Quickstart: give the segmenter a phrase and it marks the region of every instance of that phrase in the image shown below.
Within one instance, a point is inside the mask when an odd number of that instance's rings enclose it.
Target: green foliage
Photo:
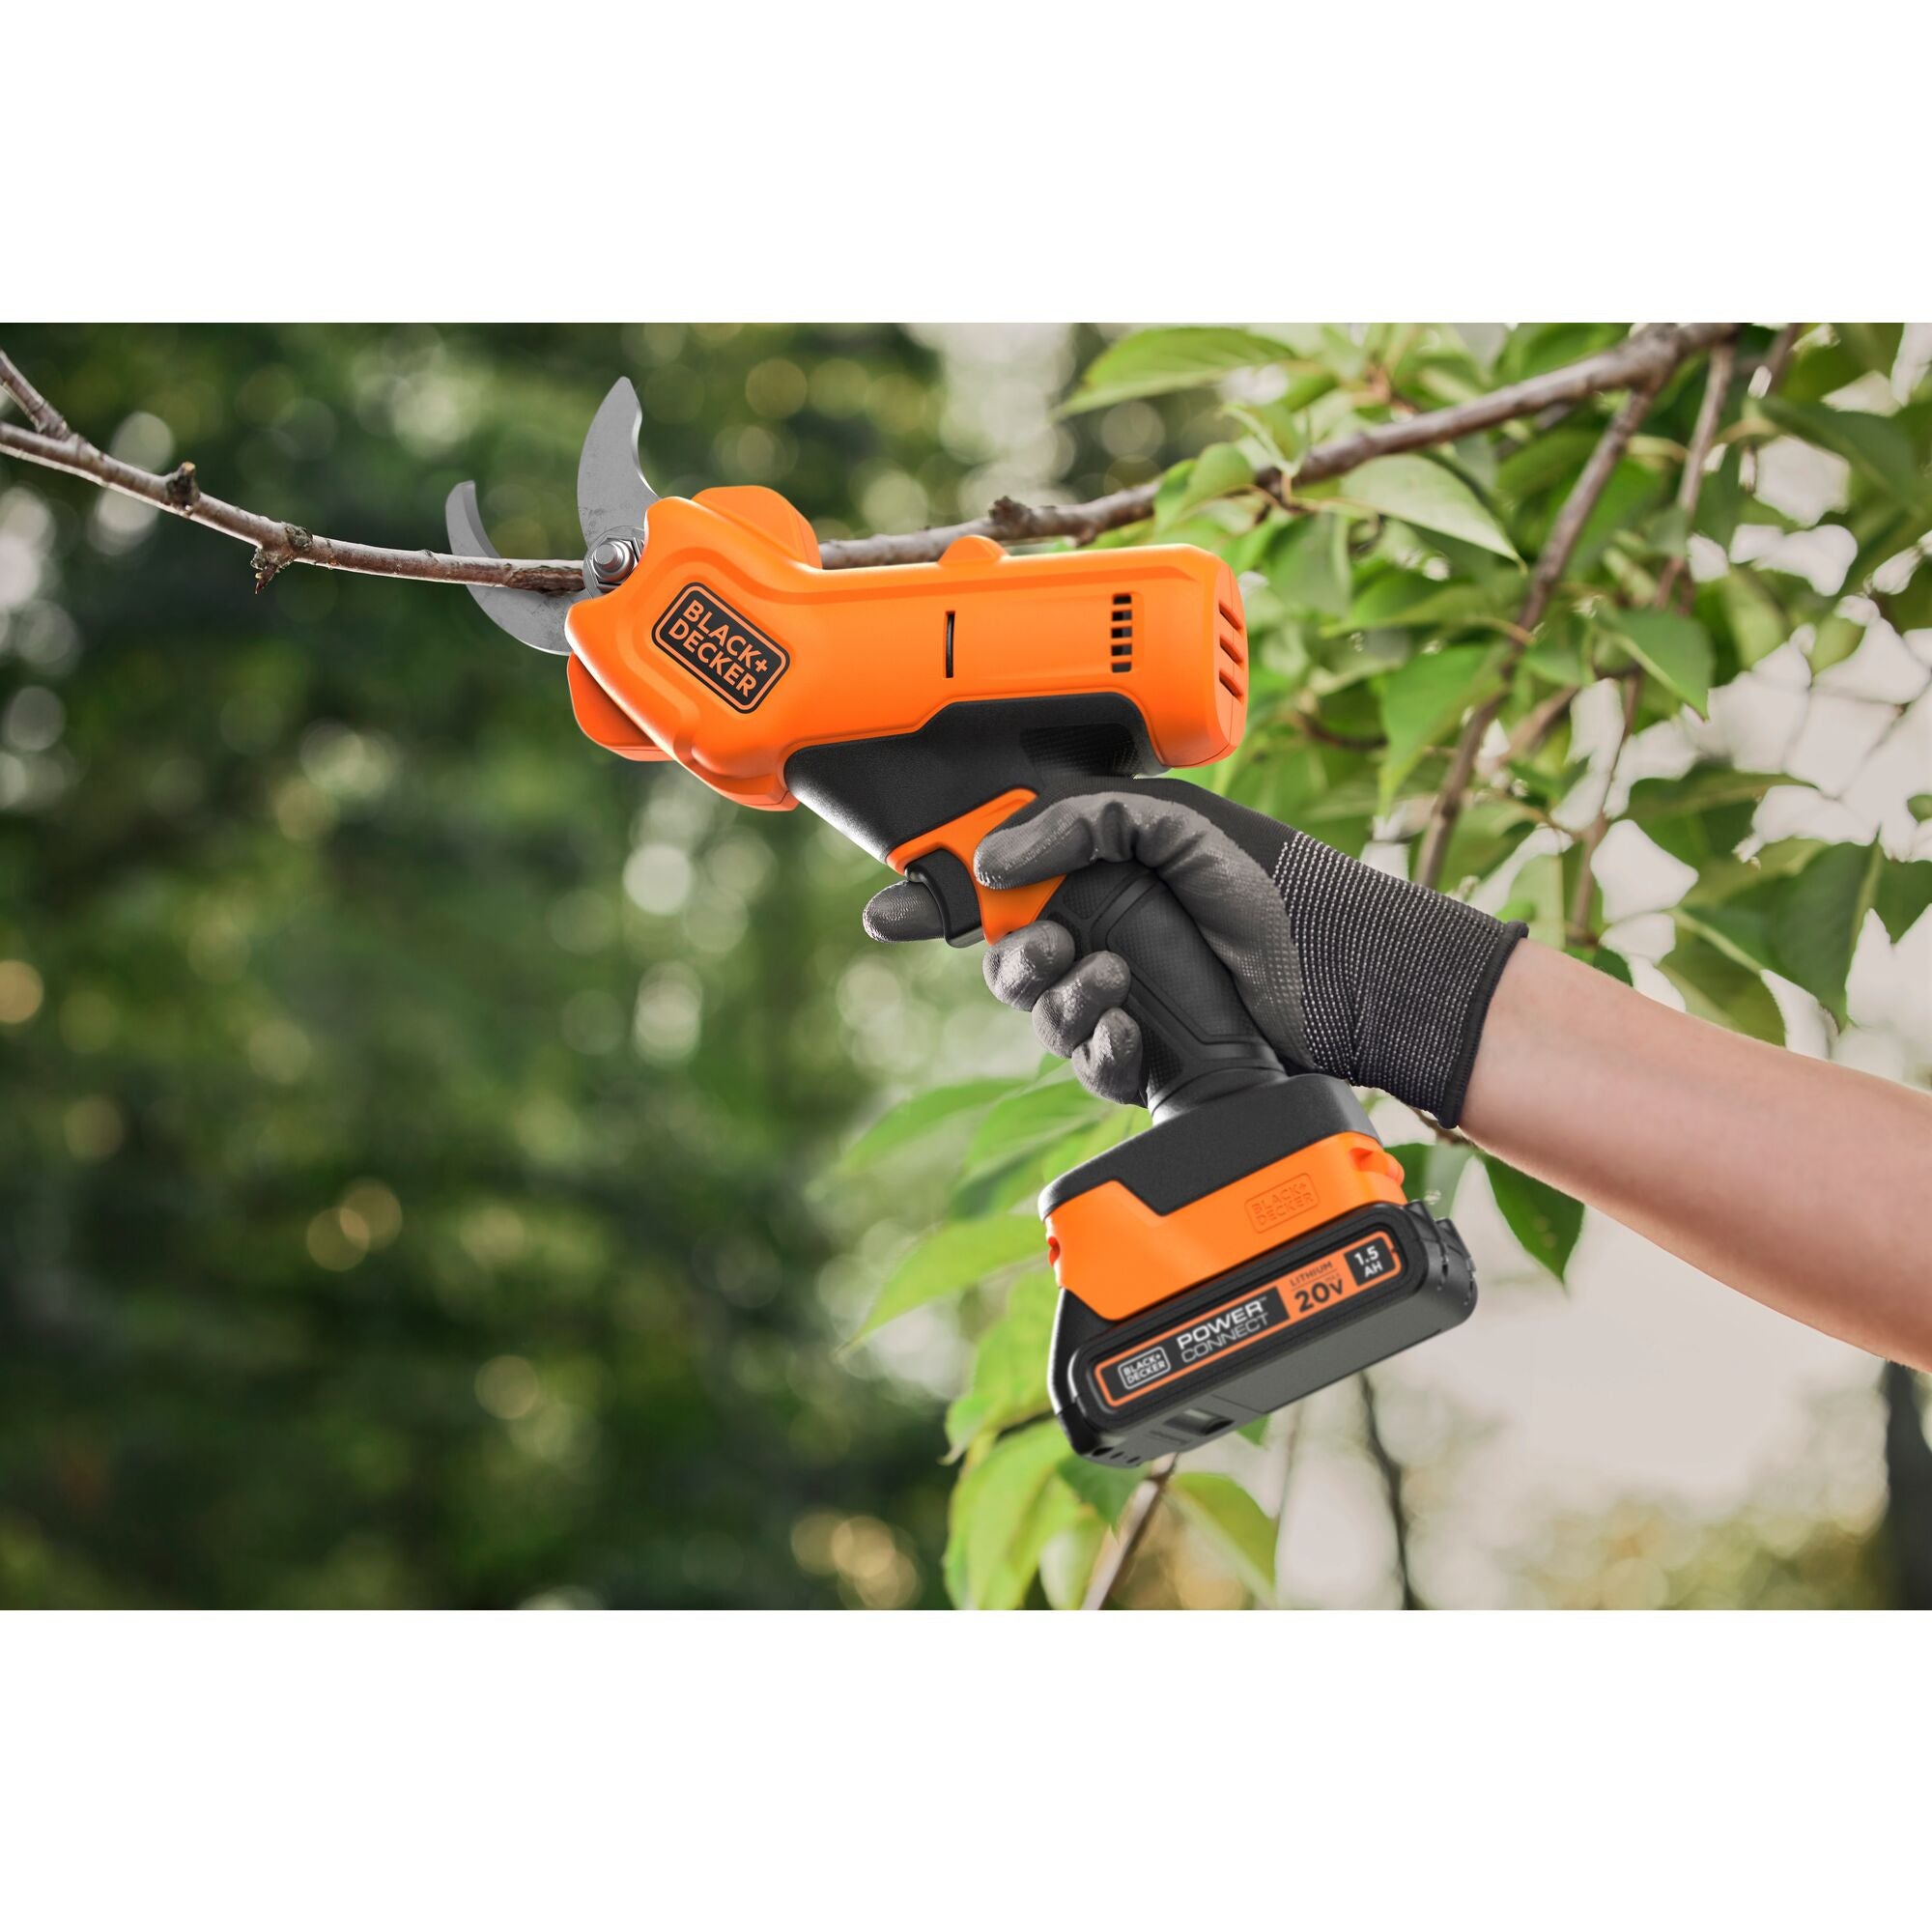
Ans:
[[[1576,1199],[1487,1153],[1481,1157],[1499,1211],[1525,1252],[1559,1281],[1565,1280],[1568,1264],[1581,1231],[1583,1208]]]
[[[1055,1294],[1031,1200],[1042,1181],[1141,1123],[1084,1095],[1063,1067],[919,1091],[881,1114],[883,1073],[839,1006],[840,982],[874,960],[852,917],[868,867],[800,815],[729,812],[674,776],[588,756],[544,667],[491,640],[465,598],[292,570],[258,600],[218,540],[168,525],[119,538],[85,487],[31,478],[53,511],[45,585],[0,636],[0,955],[32,965],[37,1008],[0,1045],[0,1601],[135,1603],[1080,1603],[1137,1483],[1069,1456],[1043,1386]],[[1157,485],[1155,515],[1104,540],[1200,542],[1243,574],[1254,661],[1244,745],[1202,781],[1339,846],[1406,864],[1471,714],[1494,702],[1496,726],[1444,858],[1443,884],[1517,909],[1577,957],[1757,1038],[1783,1039],[1783,999],[1845,1023],[1856,949],[1901,940],[1932,904],[1932,862],[1838,811],[1819,837],[1767,838],[1766,796],[1803,781],[1722,762],[1725,696],[1776,656],[1787,683],[1848,664],[1875,627],[1932,630],[1932,382],[1884,406],[1901,338],[1892,325],[1809,326],[1771,395],[1733,384],[1691,515],[1675,500],[1707,365],[1681,372],[1623,456],[1533,637],[1517,633],[1527,575],[1619,400],[1611,395],[1297,487],[1309,447],[1473,397],[1614,345],[1621,326],[1577,323],[1467,339],[1448,327],[1151,328],[1102,341],[1063,410],[1061,496]],[[74,419],[105,437],[139,410],[165,421],[208,486],[331,532],[406,545],[435,540],[441,494],[471,473],[506,551],[569,554],[575,437],[615,370],[638,376],[657,486],[775,482],[828,532],[956,517],[973,454],[947,440],[933,352],[895,330],[15,329],[7,346]],[[1614,836],[1681,862],[1669,949],[1633,968],[1573,842],[1602,799],[1607,746],[1576,727],[1578,690],[1608,718],[1634,685],[1644,775],[1610,791]],[[1246,1600],[1272,1601],[1277,1535],[1254,1441],[1222,1440],[1174,1473],[1162,1513]],[[1832,457],[1845,578],[1824,589],[1760,554],[1795,519],[1764,497],[1768,444]],[[1561,1281],[1582,1228],[1575,1200],[1485,1158],[1498,1210],[1527,1258]],[[962,1358],[940,1437],[935,1396],[884,1375],[895,1338],[957,1326]],[[1408,1193],[1449,1212],[1473,1152],[1449,1139],[1399,1143]],[[65,729],[44,749],[8,707],[25,687],[59,691]]]
[[[1899,558],[1932,526],[1932,383],[1890,416],[1833,400],[1849,384],[1890,371],[1898,331],[1849,325],[1804,334],[1780,393],[1755,398],[1733,384],[1692,514],[1676,503],[1682,461],[1704,391],[1702,361],[1669,384],[1611,478],[1533,639],[1513,634],[1526,577],[1618,400],[1599,397],[1550,425],[1518,421],[1442,451],[1383,458],[1301,492],[1292,474],[1307,447],[1389,419],[1395,407],[1435,408],[1610,346],[1623,331],[1594,325],[1515,329],[1486,362],[1447,328],[1379,327],[1366,332],[1145,329],[1104,349],[1065,407],[1080,413],[1155,395],[1191,399],[1186,458],[1165,469],[1152,521],[1131,533],[1216,548],[1244,578],[1256,669],[1242,752],[1204,781],[1354,853],[1375,837],[1410,850],[1454,742],[1478,705],[1499,699],[1497,729],[1513,735],[1554,702],[1555,716],[1492,781],[1480,772],[1449,849],[1442,878],[1465,893],[1492,883],[1538,935],[1627,983],[1639,982],[1591,891],[1577,930],[1578,848],[1522,857],[1532,833],[1574,838],[1602,800],[1605,747],[1576,743],[1567,703],[1579,688],[1636,680],[1634,726],[1650,743],[1690,749],[1688,724],[1795,638],[1816,677],[1861,648],[1867,623],[1837,606],[1855,594],[1932,627],[1932,567],[1900,582]],[[947,1439],[965,1466],[954,1496],[947,1577],[956,1602],[1077,1604],[1134,1481],[1055,1454],[1041,1374],[1053,1290],[1045,1274],[1023,1275],[1001,1303],[996,1272],[1020,1258],[1021,1194],[1066,1163],[1095,1122],[1065,1087],[1022,1082],[988,1105],[978,1083],[925,1116],[917,1100],[874,1130],[900,1146],[968,1104],[980,1111],[951,1195],[955,1223],[915,1253],[919,1300],[960,1293],[976,1267],[977,1342],[966,1389],[947,1413]],[[1932,866],[1874,840],[1763,839],[1756,827],[1769,791],[1804,792],[1788,774],[1734,768],[1705,750],[1679,777],[1640,777],[1611,792],[1611,816],[1691,871],[1670,915],[1675,939],[1651,964],[1693,1014],[1773,1043],[1785,1036],[1770,975],[1844,1025],[1853,953],[1869,927],[1896,943],[1932,903]],[[1841,523],[1860,546],[1846,580],[1831,589],[1727,551],[1748,526],[1796,526],[1757,494],[1762,445],[1793,437],[1847,466]],[[1162,1501],[1252,1602],[1272,1601],[1277,1524],[1258,1501],[1236,1443],[1172,1476]],[[1480,1155],[1499,1213],[1526,1258],[1562,1283],[1583,1229],[1580,1203],[1505,1162]],[[1397,1144],[1408,1194],[1449,1212],[1474,1151],[1439,1138]],[[1280,396],[1256,402],[1258,372],[1217,417],[1209,387],[1230,373],[1274,371]],[[1285,506],[1252,488],[1255,462],[1286,471]],[[1740,354],[1761,355],[1769,334],[1751,330]],[[980,1178],[1000,1171],[1012,1184],[989,1196]],[[876,1321],[905,1293],[895,1275]]]
[[[1261,1604],[1272,1604],[1274,1593],[1275,1548],[1279,1526],[1241,1485],[1230,1476],[1205,1471],[1188,1471],[1174,1476],[1168,1491],[1186,1518],[1206,1534],[1231,1564],[1241,1582]]]
[[[1701,624],[1671,612],[1653,611],[1623,611],[1612,619],[1613,627],[1634,659],[1672,693],[1702,716],[1707,716],[1714,658],[1711,639]]]
[[[45,523],[38,590],[0,614],[0,720],[27,690],[59,696],[62,731],[0,736],[0,957],[33,967],[41,1005],[0,1040],[0,1604],[512,1606],[529,1600],[672,1606],[939,1603],[947,1489],[930,1415],[832,1358],[853,1311],[813,1292],[842,1252],[806,1192],[878,1094],[837,1002],[841,976],[873,952],[853,916],[868,867],[803,815],[729,811],[693,783],[595,753],[573,723],[556,664],[510,644],[456,591],[294,569],[255,596],[243,548],[173,520],[119,522],[91,488],[10,464],[0,468],[7,544]],[[651,478],[664,491],[771,480],[832,526],[866,527],[865,482],[916,474],[941,518],[962,469],[938,442],[935,355],[895,328],[7,327],[5,348],[100,441],[168,430],[209,489],[333,534],[403,546],[440,542],[443,494],[472,473],[506,551],[569,555],[579,543],[571,488],[582,427],[616,373],[638,380]],[[668,868],[641,904],[621,883],[636,852]]]
[[[1375,459],[1349,474],[1342,489],[1350,500],[1423,530],[1458,538],[1504,557],[1515,559],[1516,552],[1502,528],[1465,483],[1444,465],[1414,454]]]
[[[856,1342],[895,1319],[937,1299],[956,1295],[1007,1268],[1037,1257],[1039,1246],[1037,1223],[1025,1215],[1005,1214],[980,1219],[948,1222],[922,1238],[892,1273],[852,1339]]]
[[[1285,342],[1250,331],[1235,328],[1196,327],[1144,329],[1128,335],[1094,359],[1065,407],[1069,412],[1097,409],[1113,403],[1202,385],[1236,370],[1285,361],[1294,354]]]

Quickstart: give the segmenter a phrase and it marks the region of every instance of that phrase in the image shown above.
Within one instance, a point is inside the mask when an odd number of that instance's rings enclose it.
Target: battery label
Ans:
[[[1387,1236],[1378,1233],[1359,1238],[1267,1284],[1227,1300],[1097,1365],[1094,1375],[1103,1401],[1116,1408],[1367,1290],[1400,1276],[1402,1258]]]

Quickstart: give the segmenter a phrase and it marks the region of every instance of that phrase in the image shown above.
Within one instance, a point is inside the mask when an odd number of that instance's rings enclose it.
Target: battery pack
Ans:
[[[1230,1096],[1163,1123],[1053,1181],[1040,1199],[1060,1288],[1049,1379],[1054,1408],[1074,1450],[1091,1460],[1122,1466],[1191,1449],[1462,1322],[1475,1307],[1474,1269],[1454,1225],[1403,1199],[1400,1167],[1376,1139],[1351,1090],[1321,1074]]]

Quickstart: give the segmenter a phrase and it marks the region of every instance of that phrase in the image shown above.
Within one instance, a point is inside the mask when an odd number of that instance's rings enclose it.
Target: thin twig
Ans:
[[[1780,328],[1764,359],[1763,367],[1766,373],[1762,393],[1768,393],[1776,387],[1788,364],[1801,331],[1801,325],[1788,323]]]
[[[71,434],[66,422],[4,352],[0,350],[0,386],[13,396],[39,434],[55,439],[65,439]]]
[[[1390,1513],[1403,1609],[1408,1610],[1426,1607],[1415,1588],[1410,1568],[1409,1526],[1405,1495],[1406,1470],[1387,1446],[1381,1431],[1377,1397],[1370,1376],[1365,1372],[1357,1377],[1364,1438],[1382,1482]]]
[[[1082,1606],[1083,1610],[1102,1610],[1135,1556],[1160,1502],[1179,1457],[1170,1455],[1156,1461],[1130,1499],[1113,1544],[1092,1577]]]
[[[1533,568],[1518,622],[1520,632],[1532,635],[1545,614],[1589,518],[1673,364],[1640,386],[1633,388],[1596,445],[1564,504]],[[1435,797],[1419,851],[1415,878],[1433,888],[1438,883],[1452,834],[1459,819],[1485,735],[1500,712],[1508,695],[1511,676],[1526,646],[1520,640],[1509,647],[1500,669],[1497,690],[1471,714],[1458,741],[1448,772]]]
[[[1607,770],[1602,801],[1587,829],[1580,835],[1578,867],[1567,920],[1567,943],[1577,948],[1593,943],[1596,935],[1588,918],[1594,883],[1593,870],[1597,852],[1608,831],[1610,800],[1615,787],[1619,768],[1633,734],[1645,685],[1641,669],[1626,683],[1621,731]]]
[[[1611,757],[1599,809],[1580,837],[1577,868],[1568,914],[1567,938],[1572,947],[1592,944],[1597,936],[1589,919],[1597,854],[1609,829],[1611,802],[1620,767],[1634,730],[1645,681],[1641,667],[1634,667],[1626,684],[1620,737]],[[1732,380],[1735,355],[1734,346],[1726,341],[1714,347],[1703,396],[1677,491],[1676,505],[1684,515],[1687,534],[1696,512],[1706,468]],[[1655,610],[1667,609],[1683,565],[1682,557],[1671,557],[1662,575],[1652,602]]]
[[[1289,1497],[1303,1435],[1303,1420],[1306,1410],[1305,1405],[1295,1405],[1286,1411],[1282,1431],[1279,1497],[1275,1517],[1276,1531],[1272,1578],[1275,1602],[1279,1603],[1282,1595],[1281,1582],[1282,1557],[1287,1536]]]
[[[296,524],[270,519],[203,493],[189,464],[167,478],[110,457],[71,430],[12,364],[2,358],[4,383],[35,426],[31,431],[0,421],[0,452],[75,476],[252,545],[258,587],[291,563],[422,581],[491,585],[574,594],[583,586],[579,560],[478,558],[354,543],[318,535]],[[1455,406],[1371,427],[1307,451],[1291,479],[1298,486],[1333,479],[1378,456],[1433,447],[1496,424],[1636,384],[1661,382],[1685,355],[1734,334],[1736,324],[1688,324],[1650,328],[1597,355]],[[916,532],[824,541],[820,560],[829,569],[935,560],[958,537],[978,534],[1011,543],[1065,538],[1084,543],[1151,516],[1158,484],[1151,482],[1075,505],[1027,506],[1003,497],[980,519]],[[1256,472],[1255,487],[1277,496],[1288,479],[1272,466]]]
[[[1705,470],[1732,379],[1735,357],[1734,344],[1725,341],[1713,348],[1704,394],[1680,480],[1675,503],[1685,516],[1687,545],[1690,522],[1694,518]],[[1666,609],[1686,561],[1674,555],[1665,564],[1654,601],[1654,609]]]
[[[1491,778],[1518,761],[1534,755],[1566,714],[1583,687],[1572,685],[1562,687],[1538,702],[1519,723],[1502,751],[1492,759],[1484,761],[1481,769],[1484,777]]]

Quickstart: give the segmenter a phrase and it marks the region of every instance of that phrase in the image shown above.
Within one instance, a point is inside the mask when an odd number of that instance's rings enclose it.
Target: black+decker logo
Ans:
[[[702,586],[695,583],[686,586],[661,615],[652,632],[653,641],[710,685],[736,709],[746,713],[755,708],[789,666],[789,652]]]

